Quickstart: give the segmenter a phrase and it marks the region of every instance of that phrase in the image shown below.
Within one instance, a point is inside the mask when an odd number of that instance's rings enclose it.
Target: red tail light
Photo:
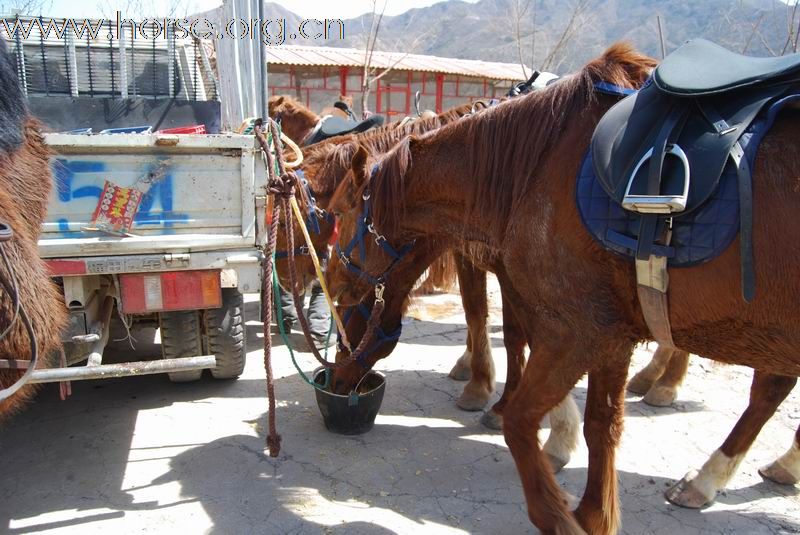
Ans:
[[[123,312],[129,314],[165,311],[217,308],[221,306],[221,291],[219,270],[198,270],[144,274],[128,274],[120,275],[120,280]]]

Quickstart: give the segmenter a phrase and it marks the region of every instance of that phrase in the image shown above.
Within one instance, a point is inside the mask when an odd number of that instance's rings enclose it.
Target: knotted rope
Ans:
[[[298,288],[294,250],[293,213],[290,206],[300,183],[295,171],[287,170],[281,149],[276,145],[281,136],[277,123],[269,120],[270,132],[274,147],[274,156],[259,120],[254,126],[254,133],[265,155],[268,174],[266,192],[275,198],[264,258],[261,299],[264,345],[264,361],[268,401],[268,435],[266,441],[270,457],[276,457],[280,454],[281,436],[277,433],[275,392],[271,350],[272,348],[270,326],[272,321],[273,277],[274,265],[271,257],[275,247],[281,208],[285,214],[289,269],[291,288],[299,322],[308,345],[316,360],[325,368],[334,369],[345,366],[357,361],[359,355],[366,350],[373,341],[385,304],[383,298],[384,286],[376,287],[375,294],[376,298],[367,325],[367,329],[358,346],[347,358],[335,363],[331,363],[321,356],[313,341],[307,320],[302,310],[303,299]],[[337,322],[342,333],[344,326]]]

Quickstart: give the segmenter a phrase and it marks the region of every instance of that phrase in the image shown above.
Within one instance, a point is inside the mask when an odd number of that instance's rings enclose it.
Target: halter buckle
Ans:
[[[362,200],[366,201],[370,199],[371,193],[369,190],[365,190],[362,194]]]
[[[375,287],[375,299],[376,303],[381,302],[379,303],[384,303],[384,299],[385,285],[382,283],[378,283]]]
[[[298,254],[303,255],[310,255],[310,251],[308,245],[298,246]]]

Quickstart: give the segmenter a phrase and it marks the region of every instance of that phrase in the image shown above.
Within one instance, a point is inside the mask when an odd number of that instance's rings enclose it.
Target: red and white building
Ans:
[[[431,109],[438,113],[466,102],[505,95],[513,84],[526,79],[519,63],[500,63],[401,53],[374,51],[372,57],[371,65],[378,74],[391,65],[391,70],[373,84],[369,97],[369,111],[385,115],[390,121],[414,113],[414,94],[419,91],[421,95],[420,109]],[[352,96],[356,110],[360,109],[362,80],[365,50],[344,48],[294,46],[267,47],[269,95],[287,94],[293,96],[316,112],[330,106],[342,95]]]

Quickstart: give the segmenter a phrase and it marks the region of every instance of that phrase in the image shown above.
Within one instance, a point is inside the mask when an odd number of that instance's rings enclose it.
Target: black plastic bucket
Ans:
[[[384,396],[386,382],[383,374],[376,371],[369,371],[358,387],[359,394],[341,395],[315,388],[316,399],[326,427],[329,431],[340,434],[349,435],[363,434],[370,430],[373,426]],[[314,372],[314,382],[321,386],[325,384],[325,369],[319,369]]]

